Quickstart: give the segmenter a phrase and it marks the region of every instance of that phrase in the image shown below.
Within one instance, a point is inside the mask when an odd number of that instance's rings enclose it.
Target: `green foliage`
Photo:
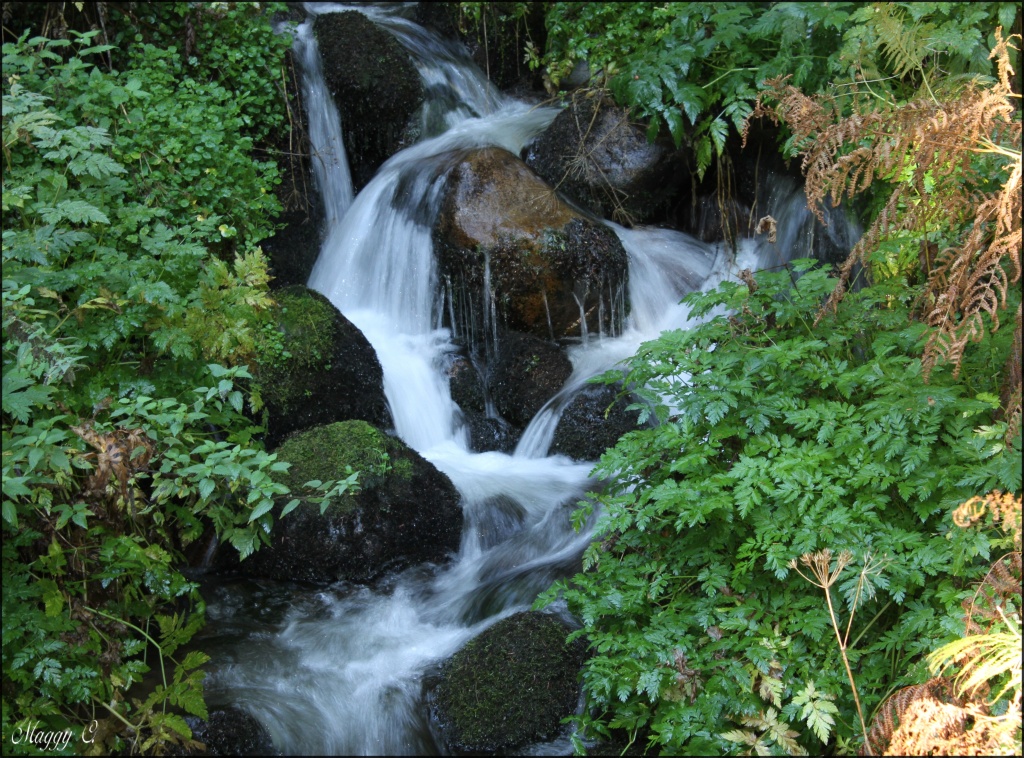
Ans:
[[[291,489],[277,479],[289,466],[252,441],[257,428],[244,413],[252,382],[248,369],[270,330],[267,262],[256,244],[274,229],[276,166],[253,159],[254,142],[281,123],[275,91],[266,87],[280,76],[284,40],[253,50],[274,35],[249,4],[215,4],[187,11],[220,35],[206,47],[205,67],[159,45],[162,27],[145,39],[126,38],[129,54],[95,43],[97,33],[68,33],[75,41],[23,37],[3,46],[3,317],[2,326],[3,730],[6,749],[32,753],[32,744],[6,742],[15,729],[73,730],[64,753],[163,752],[172,743],[188,747],[192,736],[183,715],[206,716],[202,687],[204,655],[184,647],[203,624],[203,606],[195,585],[179,573],[187,554],[219,538],[246,556],[269,541],[274,501],[294,491],[323,506],[355,484],[355,477]],[[135,6],[135,11],[158,16],[188,7]],[[129,25],[111,17],[111,35],[123,38]]]
[[[543,58],[528,49],[534,65],[544,65],[555,87],[584,59],[621,105],[629,107],[635,117],[649,121],[652,140],[665,125],[678,147],[685,139],[695,152],[698,175],[702,176],[716,156],[721,156],[731,130],[741,131],[764,80],[791,74],[791,83],[806,92],[837,91],[854,80],[882,80],[881,91],[904,98],[929,79],[925,71],[992,74],[989,36],[999,22],[1009,29],[1018,5],[992,2],[968,5],[944,3],[709,3],[593,3],[567,2],[552,4],[547,12],[548,42]]]
[[[827,739],[851,740],[860,731],[825,601],[787,565],[793,558],[825,548],[852,551],[854,572],[834,588],[846,607],[836,609],[843,627],[859,601],[847,651],[867,714],[893,686],[913,680],[923,657],[937,642],[961,635],[960,605],[991,559],[988,538],[949,527],[948,512],[972,493],[997,488],[1020,491],[1019,456],[1002,442],[1005,424],[996,420],[991,354],[980,349],[965,368],[973,384],[973,396],[945,370],[923,383],[918,352],[926,330],[909,320],[908,305],[915,292],[902,282],[865,288],[812,331],[809,317],[835,286],[835,280],[805,261],[794,263],[795,285],[789,271],[759,274],[749,285],[726,283],[713,293],[688,296],[693,315],[724,307],[735,316],[720,316],[689,332],[666,332],[631,358],[627,384],[646,401],[634,406],[642,422],[653,413],[658,425],[627,434],[603,456],[594,474],[610,484],[574,515],[580,527],[599,509],[594,542],[584,554],[584,572],[551,588],[541,603],[563,594],[595,653],[583,674],[588,707],[579,722],[593,735],[619,729],[648,736],[649,744],[668,754],[728,752],[737,742],[818,753]],[[884,557],[886,571],[879,573],[868,563]],[[788,727],[799,722],[807,726],[802,735]]]

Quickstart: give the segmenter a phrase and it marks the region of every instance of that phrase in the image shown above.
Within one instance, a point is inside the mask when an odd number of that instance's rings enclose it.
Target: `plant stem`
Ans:
[[[824,589],[831,620],[846,672],[849,679],[864,738],[864,748],[868,756],[872,754],[869,745],[866,726],[854,677],[847,657],[845,644],[839,629],[832,602],[829,587],[825,585]]]

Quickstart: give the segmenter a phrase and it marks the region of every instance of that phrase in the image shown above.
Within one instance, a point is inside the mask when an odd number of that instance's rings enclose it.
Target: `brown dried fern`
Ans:
[[[853,114],[842,116],[837,99],[821,95],[810,98],[786,82],[787,76],[769,80],[750,118],[765,117],[788,124],[802,159],[809,205],[820,221],[825,222],[822,206],[826,199],[835,205],[864,191],[878,179],[894,184],[887,202],[840,269],[840,281],[817,320],[841,301],[855,266],[863,264],[882,239],[902,231],[918,233],[926,243],[929,231],[969,229],[961,241],[940,253],[936,262],[926,261],[927,286],[917,305],[918,316],[933,329],[921,356],[925,380],[939,362],[950,362],[958,374],[967,344],[1000,327],[999,311],[1006,308],[1009,289],[1021,280],[1021,123],[1010,85],[1009,41],[1020,35],[1003,38],[1001,29],[996,29],[997,44],[990,56],[997,62],[998,84],[984,85],[974,80],[950,92],[942,102],[929,95],[902,105],[878,105],[853,92]],[[980,176],[970,160],[980,152],[1004,157],[1005,180],[997,191],[983,190],[988,177]],[[1020,371],[1004,411],[1012,430],[1020,425]]]
[[[904,715],[913,703],[923,699],[936,700],[940,702],[948,702],[953,700],[953,685],[950,679],[943,677],[936,677],[922,684],[909,686],[896,691],[878,707],[868,731],[866,744],[860,754],[882,755],[887,753],[893,736],[904,719]]]

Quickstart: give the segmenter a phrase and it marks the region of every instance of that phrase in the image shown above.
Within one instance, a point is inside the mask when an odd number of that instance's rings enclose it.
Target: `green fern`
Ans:
[[[871,25],[878,37],[882,53],[893,70],[894,75],[901,78],[914,71],[919,71],[925,77],[925,59],[930,53],[929,42],[935,26],[929,23],[916,24],[907,19],[906,15],[889,3],[879,3],[874,6],[874,12],[871,17]]]

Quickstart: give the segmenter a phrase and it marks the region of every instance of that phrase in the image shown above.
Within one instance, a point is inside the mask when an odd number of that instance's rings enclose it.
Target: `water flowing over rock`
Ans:
[[[292,436],[276,450],[279,459],[293,464],[280,478],[296,493],[306,481],[345,479],[348,466],[359,473],[359,489],[337,498],[322,515],[318,504],[302,503],[294,511],[275,522],[273,545],[260,549],[237,566],[245,576],[314,582],[369,581],[387,571],[426,561],[442,562],[458,549],[463,521],[458,493],[447,476],[400,441],[361,421],[347,421],[307,430]],[[284,503],[279,503],[274,515],[278,518]]]
[[[385,160],[414,141],[414,117],[423,104],[423,85],[405,50],[394,38],[358,11],[318,15],[314,27],[322,58],[324,75],[344,125],[344,140],[354,189],[358,191],[368,183]]]
[[[341,420],[360,419],[382,426],[390,425],[390,417],[383,389],[383,376],[381,366],[371,345],[359,330],[323,295],[302,285],[296,285],[274,292],[279,307],[274,312],[275,323],[281,334],[281,347],[288,355],[264,353],[254,372],[268,415],[266,445],[273,447],[294,431]]]
[[[620,331],[624,308],[622,292],[628,272],[624,248],[611,230],[588,219],[560,200],[554,191],[513,154],[498,148],[485,148],[468,153],[450,173],[433,236],[441,274],[449,281],[455,314],[468,313],[469,329],[486,339],[499,321],[504,327],[549,339]]]
[[[565,643],[570,630],[555,617],[533,612],[515,614],[495,624],[470,642],[444,663],[435,695],[436,714],[449,750],[488,753],[508,750],[552,736],[559,731],[561,719],[574,713],[579,692],[578,676],[585,656],[585,648],[581,642]]]
[[[645,130],[630,121],[627,111],[590,93],[577,93],[552,123],[526,150],[525,162],[551,185],[580,205],[601,216],[628,224],[644,221],[663,213],[686,178],[680,152],[664,141],[648,142]]]
[[[577,532],[571,518],[577,502],[602,485],[589,476],[599,446],[619,435],[614,407],[609,430],[598,430],[608,398],[575,398],[588,379],[618,366],[663,330],[693,326],[682,295],[805,253],[787,202],[768,205],[778,222],[779,240],[742,239],[735,248],[720,241],[705,243],[674,229],[601,224],[568,204],[516,157],[556,118],[556,108],[530,106],[497,93],[459,47],[407,19],[411,3],[366,3],[355,6],[309,3],[295,39],[296,50],[313,59],[309,18],[352,6],[409,52],[427,99],[419,118],[419,141],[392,155],[354,198],[345,173],[341,129],[377,130],[380,93],[353,92],[365,116],[334,119],[333,97],[309,96],[311,142],[323,173],[324,241],[308,285],[325,295],[367,337],[380,362],[395,435],[422,457],[393,450],[391,437],[353,421],[383,448],[393,472],[371,488],[384,457],[349,460],[361,472],[362,496],[377,499],[346,517],[335,504],[325,515],[294,512],[275,523],[272,550],[255,553],[281,578],[326,581],[330,575],[365,578],[314,586],[227,577],[233,589],[207,592],[208,703],[241,707],[267,727],[279,752],[297,755],[434,755],[458,752],[452,745],[515,745],[500,750],[530,754],[571,754],[572,742],[557,722],[574,711],[578,667],[566,662],[565,629],[556,621],[549,629],[558,664],[531,652],[519,658],[527,667],[513,671],[510,660],[490,656],[479,669],[502,672],[493,686],[481,679],[478,696],[464,684],[455,687],[478,700],[495,694],[507,704],[548,697],[562,684],[536,689],[534,681],[560,666],[567,694],[550,709],[552,727],[471,742],[464,735],[447,744],[432,713],[431,687],[444,661],[531,606],[542,591],[579,571],[594,519]],[[307,437],[312,459],[331,459],[344,444]],[[437,468],[407,483],[389,481],[402,465],[419,472],[422,460]],[[300,57],[310,85],[322,82],[320,67]],[[363,556],[355,574],[340,571],[351,555]],[[341,543],[354,551],[346,558],[331,557]],[[353,39],[351,56],[366,55],[361,40]],[[393,500],[379,493],[393,484],[402,490]],[[296,468],[297,483],[321,476]],[[344,402],[341,390],[324,404]],[[437,509],[452,515],[433,522]]]

